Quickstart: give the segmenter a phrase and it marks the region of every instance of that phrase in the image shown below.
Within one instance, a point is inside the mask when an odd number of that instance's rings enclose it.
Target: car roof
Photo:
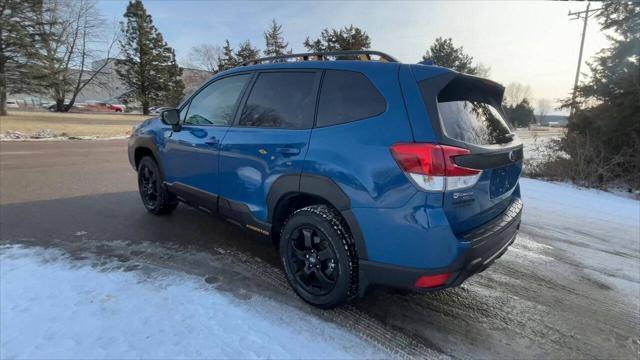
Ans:
[[[401,64],[397,63],[374,61],[363,61],[351,60],[329,61],[320,61],[314,60],[312,61],[284,62],[274,63],[269,63],[253,65],[240,66],[227,70],[221,73],[233,73],[237,72],[261,70],[282,69],[351,69],[355,70],[370,69],[396,69]]]
[[[401,67],[419,67],[423,71],[436,73],[449,72],[456,72],[450,69],[431,65],[424,65],[406,64],[395,62],[371,61],[349,60],[319,61],[315,60],[310,60],[306,61],[270,63],[252,65],[240,66],[215,74],[211,79],[222,77],[236,73],[252,71],[259,71],[284,69],[291,70],[299,69],[302,70],[346,70],[357,71],[366,73],[370,72],[397,71]]]

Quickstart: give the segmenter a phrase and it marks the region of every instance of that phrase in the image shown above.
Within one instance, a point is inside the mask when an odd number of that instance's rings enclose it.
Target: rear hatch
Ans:
[[[472,230],[492,220],[504,212],[512,202],[519,201],[520,194],[517,185],[522,168],[523,150],[521,142],[508,124],[501,106],[504,89],[501,85],[481,78],[461,74],[449,75],[450,81],[422,80],[419,85],[438,139],[438,143],[447,147],[467,149],[449,158],[456,166],[477,171],[475,176],[469,176],[446,187],[443,200],[443,206],[454,233],[461,234]]]

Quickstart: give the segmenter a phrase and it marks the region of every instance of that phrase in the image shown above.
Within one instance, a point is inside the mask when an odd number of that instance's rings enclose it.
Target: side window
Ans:
[[[190,125],[199,125],[230,126],[232,123],[236,104],[244,86],[250,78],[251,74],[242,74],[221,79],[210,84],[193,98],[188,106],[187,114],[183,124]]]
[[[313,122],[316,97],[316,87],[317,72],[269,72],[259,74],[243,109],[238,126],[253,127],[284,128],[296,129],[310,128]]]
[[[190,102],[186,104],[185,104],[181,110],[180,111],[180,119],[183,123],[186,119],[187,113],[189,109],[190,103]]]
[[[364,74],[357,72],[347,71],[327,70],[324,77],[321,90],[317,122],[316,127],[322,127],[340,124],[367,118],[383,113],[386,108],[386,102],[384,98]]]

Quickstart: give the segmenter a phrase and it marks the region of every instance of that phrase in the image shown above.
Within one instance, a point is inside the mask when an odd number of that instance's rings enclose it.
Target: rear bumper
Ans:
[[[363,294],[370,285],[380,285],[401,288],[408,288],[423,291],[431,291],[458,286],[471,276],[483,271],[504,254],[508,248],[515,240],[521,222],[522,202],[517,198],[499,217],[471,231],[460,236],[460,240],[469,243],[469,249],[464,252],[448,266],[434,269],[421,269],[391,265],[364,260],[360,260],[359,266],[360,272],[360,289]],[[418,288],[414,286],[416,280],[422,276],[439,274],[448,273],[452,274],[444,285],[432,288]]]

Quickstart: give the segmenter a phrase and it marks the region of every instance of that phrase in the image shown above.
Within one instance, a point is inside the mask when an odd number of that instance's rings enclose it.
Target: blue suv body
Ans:
[[[351,60],[282,62],[242,66],[215,75],[176,109],[165,111],[160,118],[148,119],[136,128],[129,141],[129,160],[138,173],[140,192],[146,208],[155,214],[170,213],[180,201],[217,214],[239,225],[272,238],[280,252],[289,283],[304,300],[319,307],[333,307],[366,290],[369,285],[383,285],[421,290],[437,290],[461,284],[466,278],[487,268],[514,240],[519,226],[522,206],[518,181],[522,166],[522,144],[507,125],[500,106],[504,88],[493,82],[434,66],[403,64],[391,61],[362,61]]]

